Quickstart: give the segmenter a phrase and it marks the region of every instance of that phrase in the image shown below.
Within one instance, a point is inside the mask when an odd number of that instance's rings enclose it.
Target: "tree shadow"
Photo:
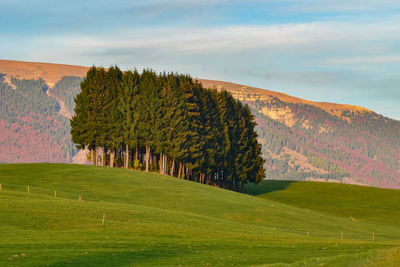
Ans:
[[[279,180],[264,180],[264,181],[257,185],[258,184],[250,183],[246,184],[245,189],[245,193],[250,195],[257,196],[257,195],[269,193],[286,189],[290,184],[295,183],[297,182],[295,181]]]
[[[52,267],[67,266],[140,266],[144,265],[149,266],[156,266],[160,265],[160,262],[171,260],[173,262],[175,257],[178,255],[182,255],[189,252],[185,250],[181,251],[178,249],[158,249],[136,250],[124,250],[122,247],[120,251],[116,249],[111,252],[105,251],[97,251],[92,248],[88,254],[83,254],[67,260],[63,260],[47,265]]]

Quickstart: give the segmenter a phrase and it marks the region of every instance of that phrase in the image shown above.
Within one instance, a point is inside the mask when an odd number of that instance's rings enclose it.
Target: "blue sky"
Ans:
[[[194,77],[229,81],[282,92],[310,100],[360,105],[392,118],[400,119],[400,1],[388,0],[280,0],[256,0],[252,1],[208,0],[156,0],[138,1],[118,0],[110,1],[100,0],[94,1],[0,0],[1,11],[0,22],[0,58],[29,61],[50,62],[90,66],[94,64],[106,66],[116,64],[124,69],[136,67],[140,69],[147,67],[160,71],[176,71],[190,74]]]

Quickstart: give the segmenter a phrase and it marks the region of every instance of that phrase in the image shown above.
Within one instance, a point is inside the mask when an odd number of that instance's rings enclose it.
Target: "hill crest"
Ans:
[[[270,101],[276,98],[283,102],[287,103],[298,104],[305,104],[317,107],[333,115],[340,117],[344,111],[350,111],[363,113],[364,112],[373,112],[365,108],[360,106],[327,102],[319,102],[307,100],[297,97],[292,96],[284,93],[239,84],[229,82],[203,79],[198,80],[206,87],[214,87],[220,90],[225,89],[232,93],[234,97],[240,100],[249,100]]]
[[[23,79],[37,79],[41,78],[51,87],[55,85],[63,76],[77,76],[81,77],[85,76],[88,69],[88,67],[73,65],[60,64],[52,63],[30,62],[19,61],[9,60],[0,60],[0,73],[5,74],[6,81],[10,84],[12,83],[10,81],[12,76],[16,78]]]

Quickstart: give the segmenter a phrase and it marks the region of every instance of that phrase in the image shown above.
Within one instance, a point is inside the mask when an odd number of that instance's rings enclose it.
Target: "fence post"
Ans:
[[[28,195],[30,192],[30,186],[28,184],[27,189]]]
[[[54,192],[54,197],[56,198],[57,197],[56,190]]]
[[[375,236],[373,231],[372,236],[372,240],[374,241],[375,240]]]
[[[2,189],[2,184],[0,184],[0,192]]]
[[[341,239],[343,239],[343,232],[341,232]]]
[[[307,231],[307,236],[309,236],[309,231]]]
[[[104,227],[105,215],[105,214],[104,212],[102,219],[102,227]]]

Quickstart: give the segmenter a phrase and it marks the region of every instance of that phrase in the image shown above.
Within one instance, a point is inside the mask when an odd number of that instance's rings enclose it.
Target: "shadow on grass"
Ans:
[[[173,261],[172,257],[173,258],[179,255],[179,254],[176,250],[162,250],[146,249],[148,250],[132,251],[125,251],[105,252],[101,253],[97,252],[91,252],[86,255],[82,253],[83,255],[79,257],[73,258],[69,260],[61,261],[51,264],[46,265],[48,266],[54,267],[67,266],[134,266],[138,265],[142,266],[156,266],[164,263],[169,261]],[[179,253],[183,256],[185,254],[183,250]]]
[[[295,183],[296,183],[296,181],[276,180],[264,180],[264,181],[257,185],[253,183],[250,183],[246,184],[245,189],[245,193],[251,195],[255,196],[258,195],[286,189],[290,184]]]

